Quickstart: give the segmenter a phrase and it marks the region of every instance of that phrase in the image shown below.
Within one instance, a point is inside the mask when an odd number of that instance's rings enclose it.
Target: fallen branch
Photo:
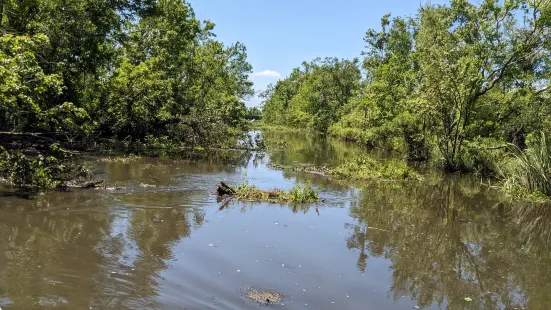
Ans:
[[[223,182],[221,181],[219,185],[217,187],[217,192],[219,196],[232,196],[236,194],[236,191],[232,188]]]

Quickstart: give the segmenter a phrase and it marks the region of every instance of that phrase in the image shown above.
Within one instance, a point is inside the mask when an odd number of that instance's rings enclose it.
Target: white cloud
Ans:
[[[265,70],[263,71],[257,72],[253,74],[253,76],[270,77],[278,77],[282,76],[278,72],[270,70]]]

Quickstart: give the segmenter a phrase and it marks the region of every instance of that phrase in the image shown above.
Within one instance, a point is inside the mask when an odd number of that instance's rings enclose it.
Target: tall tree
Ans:
[[[474,113],[484,95],[510,81],[520,68],[533,61],[539,52],[550,39],[550,21],[546,13],[549,9],[549,2],[541,0],[508,0],[502,5],[496,0],[485,0],[480,6],[474,5],[465,0],[452,0],[450,6],[425,6],[420,13],[420,24],[416,47],[421,72],[420,99],[431,108],[432,117],[437,124],[435,128],[439,148],[444,160],[445,167],[450,170],[458,169],[464,143],[469,138],[467,129],[475,117]],[[515,87],[513,83],[507,87]]]

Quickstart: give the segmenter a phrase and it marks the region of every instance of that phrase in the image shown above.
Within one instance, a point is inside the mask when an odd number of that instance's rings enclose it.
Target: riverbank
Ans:
[[[514,199],[524,199],[535,202],[551,200],[551,191],[546,180],[551,179],[551,148],[544,133],[541,137],[535,137],[527,149],[522,150],[512,145],[494,144],[498,146],[471,145],[463,159],[463,164],[462,168],[451,173],[467,173],[485,179],[485,183],[494,183],[496,188],[508,194]],[[391,179],[399,179],[400,173],[406,180],[410,170],[412,179],[419,179],[412,167],[420,164],[444,171],[449,172],[443,164],[444,158],[440,157],[438,149],[434,144],[432,148],[431,155],[422,161],[408,161],[407,145],[403,139],[383,141],[379,144],[368,144],[335,134],[313,133],[312,131],[278,126],[262,125],[258,127],[268,131],[273,130],[301,134],[328,135],[362,147],[367,151],[377,149],[395,159],[382,165],[366,165],[377,168],[368,172],[353,162],[361,160],[361,156],[349,159],[347,163],[348,168],[343,167],[333,167],[333,174],[352,179],[384,179],[386,174]],[[305,171],[315,171],[328,175],[326,168],[306,167],[280,167],[278,168]],[[267,145],[275,147],[289,147],[289,142],[283,141],[266,141]],[[370,160],[373,164],[377,161]],[[388,174],[385,170],[393,173]]]

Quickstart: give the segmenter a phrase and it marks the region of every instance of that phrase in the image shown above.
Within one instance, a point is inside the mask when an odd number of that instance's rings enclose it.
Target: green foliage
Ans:
[[[489,177],[494,177],[499,175],[499,166],[500,164],[506,156],[505,152],[506,148],[496,140],[488,138],[480,138],[465,143],[463,150],[458,160],[459,169],[462,171],[474,173],[478,175]]]
[[[246,118],[261,118],[262,114],[262,110],[258,107],[249,107],[247,108],[246,109]]]
[[[514,195],[522,197],[551,197],[551,145],[547,143],[546,134],[541,134],[541,137],[537,137],[526,150],[523,151],[517,148],[513,159],[501,170],[504,181],[503,188]]]
[[[318,192],[322,187],[318,187],[317,191],[312,188],[311,184],[307,183],[308,184],[295,184],[293,188],[289,192],[290,199],[292,202],[301,203],[316,202],[320,200]]]
[[[371,147],[376,147],[401,153],[410,160],[421,161],[431,160],[447,171],[464,171],[493,176],[497,175],[498,167],[507,150],[502,146],[510,143],[525,149],[528,136],[541,131],[551,134],[550,78],[551,66],[551,5],[549,1],[512,0],[504,1],[482,1],[476,4],[467,0],[450,0],[448,5],[426,3],[413,18],[393,17],[389,14],[381,18],[381,30],[368,29],[364,38],[366,44],[362,66],[364,78],[353,83],[352,95],[336,105],[324,105],[324,97],[320,95],[320,89],[331,89],[331,82],[322,88],[314,82],[324,75],[312,65],[306,63],[292,72],[290,76],[267,89],[264,108],[265,123],[314,129]],[[333,113],[329,121],[324,121],[324,114],[328,106]],[[344,66],[333,66],[344,76],[348,76]]]
[[[214,23],[197,21],[189,4],[181,0],[127,1],[93,0],[75,1],[32,0],[28,1],[2,1],[0,5],[0,131],[47,132],[62,132],[73,140],[103,137],[142,141],[148,136],[164,137],[191,145],[219,144],[221,134],[229,144],[238,140],[246,125],[244,99],[253,94],[252,83],[247,78],[252,69],[246,60],[246,49],[240,42],[226,47],[214,38]]]
[[[426,6],[421,13],[419,30],[416,39],[417,57],[422,78],[420,85],[420,99],[432,110],[429,114],[434,123],[434,131],[438,140],[438,145],[445,162],[445,167],[450,170],[457,170],[464,145],[478,131],[472,125],[481,109],[482,97],[491,91],[515,93],[518,87],[516,77],[522,77],[525,84],[520,87],[535,90],[535,75],[545,53],[539,53],[548,35],[549,23],[542,18],[541,10],[542,4],[525,1],[506,1],[503,7],[493,1],[487,1],[478,6],[470,4],[467,0],[453,0],[449,7],[441,6]],[[521,26],[516,22],[518,15],[525,21]]]
[[[299,128],[308,128],[323,132],[327,131],[330,126],[337,121],[342,108],[354,94],[359,85],[360,73],[357,59],[351,60],[340,60],[336,58],[326,58],[322,60],[318,58],[309,63],[304,62],[301,67],[295,68],[288,78],[280,81],[274,86],[270,86],[262,95],[265,99],[262,112],[265,120],[268,124],[283,125],[288,125]]]
[[[8,34],[0,36],[0,97],[0,130],[23,131],[35,129],[40,130],[57,130],[62,131],[67,129],[78,130],[77,121],[86,119],[88,115],[85,110],[75,107],[72,103],[56,101],[50,102],[49,98],[61,94],[63,90],[63,79],[59,73],[46,74],[41,67],[36,53],[40,50],[48,47],[49,41],[45,35],[40,34],[33,36],[19,36]]]
[[[422,179],[421,175],[411,168],[405,162],[398,160],[388,160],[380,161],[368,156],[364,155],[347,161],[341,165],[333,168],[330,168],[328,174],[338,179],[361,180],[420,180]]]
[[[247,129],[245,100],[254,93],[248,77],[253,68],[247,61],[246,47],[239,42],[226,46],[215,39],[214,24],[209,21],[202,22],[198,20],[189,4],[183,0],[114,1],[110,0],[35,0],[13,1],[0,1],[0,133],[27,137],[16,141],[18,148],[45,144],[46,139],[25,139],[32,136],[46,134],[57,142],[73,147],[87,148],[99,141],[113,141],[110,145],[117,145],[117,141],[124,141],[124,145],[150,143],[156,147],[160,145],[219,146],[235,146]],[[46,156],[30,159],[14,155],[11,159],[30,169],[36,169],[37,185],[42,176],[55,178],[45,167],[54,165],[53,158]],[[23,185],[31,181],[24,178],[19,182]],[[1,143],[12,143],[14,139],[10,138]]]
[[[285,191],[277,189],[269,191],[259,189],[255,186],[245,182],[237,187],[235,190],[236,191],[235,198],[239,200],[260,202],[281,203],[308,203],[317,202],[320,200],[318,192],[312,188],[310,184],[295,184],[293,188],[287,194]]]
[[[0,146],[0,176],[10,183],[20,187],[36,189],[47,188],[54,188],[64,185],[70,181],[75,181],[84,179],[90,177],[90,172],[85,164],[80,164],[74,161],[72,156],[65,154],[59,147],[54,145],[48,155],[38,154],[35,156],[29,156],[19,152],[7,151]]]

